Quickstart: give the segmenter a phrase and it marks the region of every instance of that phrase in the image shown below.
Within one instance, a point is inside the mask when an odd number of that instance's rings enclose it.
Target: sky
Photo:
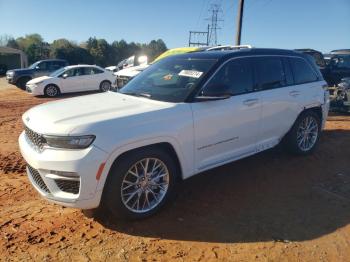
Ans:
[[[209,21],[205,19],[210,17],[209,9],[214,4],[218,4],[222,7],[218,17],[224,21],[219,22],[218,39],[218,44],[234,44],[235,40],[238,0],[102,0],[0,0],[0,35],[6,34],[15,37],[23,36],[32,33],[38,33],[49,43],[58,38],[65,38],[78,42],[86,41],[90,36],[105,39],[109,42],[123,39],[129,42],[147,43],[153,39],[163,39],[169,48],[188,46],[189,30],[205,31]],[[245,0],[241,43],[253,45],[254,47],[295,48],[311,48],[326,52],[336,49],[345,48],[350,48],[350,0]]]

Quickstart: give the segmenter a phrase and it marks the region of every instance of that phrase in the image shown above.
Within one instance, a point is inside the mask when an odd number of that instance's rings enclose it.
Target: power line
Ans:
[[[210,21],[209,30],[209,41],[208,39],[209,45],[217,45],[217,31],[221,29],[218,25],[218,23],[223,21],[223,19],[219,18],[222,13],[221,5],[219,4],[212,4],[210,9],[208,10],[211,14],[211,16],[212,17],[205,19]]]

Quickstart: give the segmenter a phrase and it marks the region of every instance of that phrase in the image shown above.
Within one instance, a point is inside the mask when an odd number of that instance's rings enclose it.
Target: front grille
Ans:
[[[34,148],[35,148],[40,151],[42,151],[46,142],[45,138],[41,135],[33,131],[26,126],[24,127],[25,131],[25,134],[27,138]]]
[[[32,167],[28,165],[27,168],[28,166],[29,173],[32,178],[37,186],[42,190],[48,193],[50,193],[49,189],[48,188],[43,180],[40,175],[38,171]]]
[[[116,83],[117,81],[117,87],[120,89],[121,88],[128,83],[128,81],[132,78],[125,76],[117,76]]]
[[[57,185],[60,190],[68,193],[77,194],[79,193],[80,183],[80,181],[68,180],[59,179],[55,179],[55,181]]]

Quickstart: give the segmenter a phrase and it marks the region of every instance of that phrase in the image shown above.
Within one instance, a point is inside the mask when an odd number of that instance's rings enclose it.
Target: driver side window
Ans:
[[[47,68],[48,62],[42,62],[38,64],[37,67],[39,71],[43,71],[47,70]]]
[[[69,77],[80,76],[84,75],[84,68],[75,68],[68,70],[63,73],[62,75],[66,74],[68,78]]]
[[[247,93],[253,91],[253,72],[252,68],[248,59],[244,58],[234,59],[228,62],[222,66],[219,70],[209,81],[204,88],[204,92],[216,94],[217,93],[228,93],[232,95],[237,95]]]

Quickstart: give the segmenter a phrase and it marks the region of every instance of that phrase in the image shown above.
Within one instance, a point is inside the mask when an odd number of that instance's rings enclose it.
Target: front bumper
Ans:
[[[13,84],[15,82],[14,79],[14,75],[10,75],[6,74],[6,79],[9,83]]]
[[[98,181],[96,177],[100,164],[104,162],[108,156],[105,152],[93,146],[82,150],[61,150],[48,148],[40,152],[36,151],[27,139],[23,131],[19,138],[19,144],[21,153],[23,157],[28,164],[27,170],[28,178],[36,190],[45,198],[52,202],[65,206],[86,209],[90,209],[98,207],[101,199],[101,192],[96,192]]]
[[[26,91],[31,94],[35,96],[39,95],[43,95],[44,93],[43,94],[43,89],[40,85],[34,84],[28,84],[27,82],[26,87]]]

